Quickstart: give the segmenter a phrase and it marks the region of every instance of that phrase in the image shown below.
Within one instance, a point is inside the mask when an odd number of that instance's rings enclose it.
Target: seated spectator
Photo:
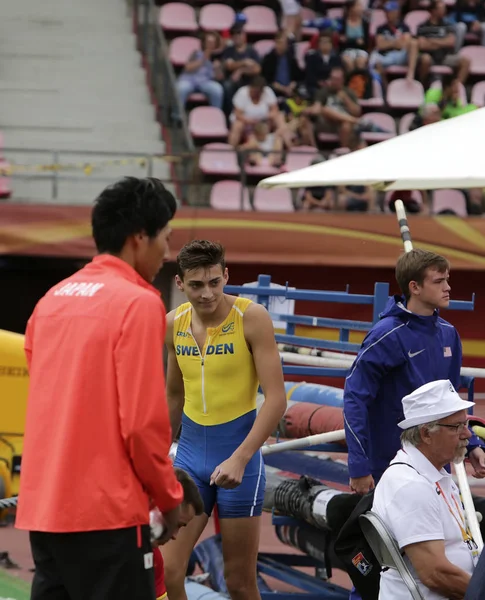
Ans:
[[[455,23],[455,29],[457,38],[456,49],[462,48],[467,33],[471,33],[475,34],[479,37],[481,45],[485,45],[485,6],[483,0],[457,0],[456,4],[453,11],[450,15],[450,21]]]
[[[308,101],[309,97],[305,86],[301,85],[294,90],[292,97],[287,99],[284,106],[284,110],[287,116],[287,120],[288,128],[296,137],[299,143],[303,145],[316,146],[316,141],[314,133],[314,126],[311,117],[311,112]]]
[[[217,33],[213,32],[208,32],[204,34],[202,42],[202,49],[194,52],[189,59],[182,73],[177,80],[177,88],[182,105],[185,106],[187,99],[192,93],[197,92],[203,93],[207,98],[210,105],[222,109],[223,103],[223,88],[220,82],[223,76],[220,61],[213,60],[213,56],[219,44],[219,37]]]
[[[449,24],[445,20],[446,6],[443,0],[431,0],[429,7],[430,14],[430,18],[418,27],[418,45],[419,49],[422,53],[419,63],[419,78],[426,88],[429,80],[430,69],[432,65],[445,65],[457,71],[458,78],[463,84],[468,76],[470,64],[470,60],[466,57],[455,54],[456,36],[454,32],[454,26]]]
[[[261,166],[266,162],[269,166],[280,167],[283,161],[282,156],[283,142],[281,137],[275,133],[271,133],[267,122],[263,121],[255,125],[252,132],[248,136],[246,143],[239,146],[239,150],[248,151],[248,163],[255,166]]]
[[[299,40],[301,36],[302,16],[301,5],[298,0],[279,0],[283,16],[283,27],[286,33],[294,38],[294,39]]]
[[[388,205],[391,212],[395,212],[395,204],[397,200],[401,200],[403,202],[406,213],[415,214],[420,213],[429,214],[429,204],[428,195],[425,190],[421,191],[423,203],[422,205],[414,198],[411,190],[404,190],[400,191],[394,191],[390,196]]]
[[[275,37],[275,47],[263,58],[262,65],[262,74],[277,96],[291,97],[297,85],[302,79],[303,75],[298,65],[293,51],[289,46],[287,36],[285,32],[281,31]]]
[[[317,187],[310,187],[305,189],[302,200],[302,211],[309,211],[314,210],[321,211],[328,211],[335,210],[336,203],[335,192],[336,191],[334,187],[319,186]],[[311,165],[315,165],[325,161],[321,157],[317,157],[312,161]]]
[[[374,211],[376,203],[376,197],[375,192],[370,186],[356,185],[349,185],[347,186],[339,186],[337,192],[337,206],[341,209],[350,212],[369,212]],[[352,152],[366,147],[366,143],[361,139],[359,133],[355,133],[350,137],[349,150]]]
[[[253,131],[255,125],[260,122],[268,122],[271,131],[277,131],[280,136],[291,144],[291,136],[287,130],[283,114],[279,111],[276,96],[260,75],[252,80],[251,84],[240,88],[236,93],[233,100],[234,111],[231,116],[232,123],[229,136],[229,143],[237,148],[243,140]]]
[[[455,75],[444,75],[442,79],[442,88],[429,88],[425,95],[425,103],[438,105],[441,111],[441,119],[447,119],[476,110],[476,106],[472,104],[463,105],[460,95],[459,81]]]
[[[230,30],[231,36],[231,45],[227,46],[222,55],[222,61],[225,75],[224,88],[224,111],[228,116],[232,110],[232,100],[237,90],[243,86],[248,85],[253,78],[261,73],[260,57],[252,45],[248,44],[243,24],[237,22]]]
[[[368,64],[369,32],[369,24],[364,17],[364,8],[361,0],[348,0],[344,10],[344,15],[340,22],[339,39],[340,43],[339,45],[344,67],[347,71],[351,71],[356,68],[366,68]]]
[[[376,69],[385,82],[385,69],[392,66],[408,66],[407,75],[408,80],[414,80],[418,54],[418,45],[417,40],[412,37],[409,27],[402,20],[399,3],[395,0],[391,0],[384,5],[384,10],[386,11],[387,23],[377,28],[375,43],[375,49],[372,53],[369,61],[370,67]]]
[[[463,460],[471,433],[467,421],[467,410],[475,403],[462,400],[449,380],[439,380],[424,385],[402,399],[405,419],[400,422],[402,447],[376,486],[372,509],[384,522],[395,539],[412,574],[424,598],[464,598],[479,552],[466,523],[460,492],[445,467],[450,462],[458,463]],[[410,594],[404,582],[396,570],[388,569],[381,573],[379,598],[410,598]]]
[[[485,212],[485,194],[483,188],[470,188],[472,189],[464,190],[467,202],[467,211],[469,215],[483,215]]]
[[[305,56],[305,81],[308,92],[312,98],[317,90],[323,87],[328,79],[333,68],[342,66],[342,60],[338,53],[333,50],[332,35],[330,32],[322,32],[318,38],[318,48],[315,50],[310,50]]]

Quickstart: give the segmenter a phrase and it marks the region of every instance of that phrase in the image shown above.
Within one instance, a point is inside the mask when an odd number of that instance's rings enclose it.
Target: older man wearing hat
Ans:
[[[478,557],[477,547],[468,529],[458,489],[450,475],[444,468],[450,462],[457,463],[463,460],[471,433],[468,427],[467,411],[474,403],[462,400],[449,380],[439,380],[424,385],[403,398],[404,420],[400,422],[402,447],[376,486],[373,509],[385,522],[404,554],[404,558],[416,580],[425,600],[463,598]],[[381,575],[379,599],[410,600],[411,596],[396,570],[386,570]]]

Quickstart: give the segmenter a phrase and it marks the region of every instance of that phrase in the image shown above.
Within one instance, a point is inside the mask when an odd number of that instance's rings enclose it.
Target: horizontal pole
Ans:
[[[224,287],[224,291],[229,294],[248,295],[263,297],[283,297],[287,299],[325,302],[334,303],[357,304],[374,305],[374,295],[352,294],[344,292],[340,292],[305,290],[293,290],[289,288],[275,288],[267,286],[228,286]]]
[[[373,326],[372,322],[346,320],[338,319],[317,317],[298,315],[282,315],[275,313],[269,313],[273,321],[279,321],[291,324],[316,327],[325,327],[339,329],[358,330],[367,331]]]
[[[356,344],[348,342],[333,341],[315,338],[308,338],[299,336],[282,334],[275,334],[275,338],[278,343],[289,344],[296,344],[300,346],[315,348],[320,348],[345,352],[357,352],[360,348],[361,344]]]
[[[345,440],[345,430],[340,430],[313,435],[298,439],[262,446],[262,452],[263,456],[289,450],[296,450],[318,445],[320,444],[329,443]]]

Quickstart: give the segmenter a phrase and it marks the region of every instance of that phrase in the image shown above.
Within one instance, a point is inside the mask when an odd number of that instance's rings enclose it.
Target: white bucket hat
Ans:
[[[403,398],[402,401],[405,419],[397,425],[402,429],[408,429],[412,427],[441,419],[463,410],[472,407],[476,403],[463,400],[455,390],[452,384],[449,380],[439,380],[425,384]]]

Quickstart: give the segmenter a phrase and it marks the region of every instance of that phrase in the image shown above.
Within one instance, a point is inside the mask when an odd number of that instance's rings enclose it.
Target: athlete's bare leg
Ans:
[[[262,600],[257,585],[257,574],[256,569],[259,544],[261,521],[261,517],[248,517],[244,518],[220,519],[220,527],[222,542],[226,584],[231,600]]]
[[[191,554],[200,536],[208,523],[208,516],[205,514],[193,518],[186,527],[180,529],[176,539],[170,541],[161,548],[164,564],[164,569],[165,583],[168,597],[172,600],[187,600],[184,584],[188,565]]]

